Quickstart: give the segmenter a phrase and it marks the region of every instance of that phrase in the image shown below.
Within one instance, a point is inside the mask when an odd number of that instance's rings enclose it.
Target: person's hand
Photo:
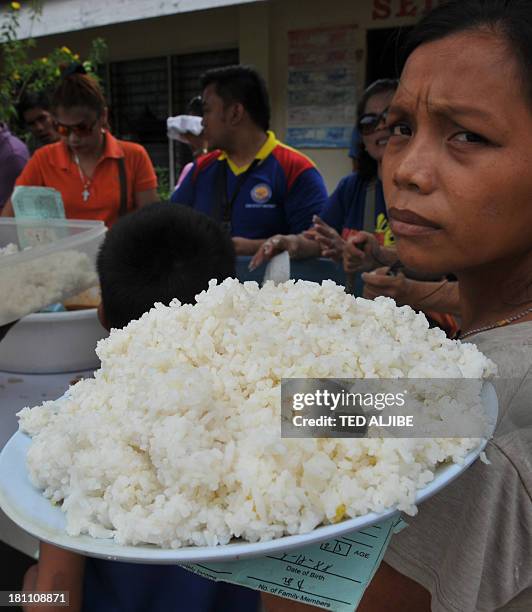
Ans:
[[[22,590],[32,592],[36,590],[36,584],[38,572],[38,565],[34,564],[27,569],[24,575],[23,580]],[[31,608],[27,605],[22,605],[23,612],[30,612]]]
[[[28,568],[24,575],[22,589],[25,592],[41,592],[47,590],[53,590],[57,591],[62,590],[66,590],[70,592],[68,588],[65,588],[61,585],[57,587],[53,585],[46,584],[44,588],[39,588],[38,584],[39,576],[39,567],[37,563]],[[51,603],[47,605],[43,604],[35,605],[27,603],[22,605],[23,612],[60,612],[66,608],[63,606],[55,605]],[[69,602],[68,610],[72,610],[74,612],[80,612],[81,608],[80,601],[77,601],[74,596],[73,601]]]
[[[75,612],[80,612],[82,607],[83,589],[83,581],[85,562],[84,556],[41,542],[38,564],[33,565],[26,571],[23,581],[23,591],[33,592],[54,591],[67,591],[69,595],[69,603],[68,610]],[[23,608],[24,612],[31,612],[35,610],[46,612],[55,612],[65,609],[57,604],[50,603],[46,605],[25,604]]]
[[[322,256],[330,258],[336,261],[341,261],[343,256],[344,241],[335,229],[322,220],[319,216],[314,215],[313,220],[314,226],[302,234],[310,240],[315,240],[320,246]]]
[[[202,131],[201,135],[196,135],[190,132],[188,132],[182,136],[188,143],[191,149],[192,154],[194,158],[198,157],[198,156],[207,152],[206,141]]]
[[[343,255],[343,263],[344,271],[348,274],[353,274],[357,272],[366,272],[375,269],[380,263],[378,254],[380,249],[379,243],[373,234],[363,231],[359,231],[354,235],[350,236],[344,244]]]
[[[251,256],[255,255],[262,245],[263,241],[256,239],[250,239],[242,237],[232,237],[232,240],[236,256]]]
[[[284,235],[278,234],[271,237],[263,243],[261,247],[256,252],[249,265],[249,270],[252,271],[271,259],[276,255],[284,251],[288,251],[288,253],[291,257],[297,254],[299,243],[297,235]]]
[[[415,287],[415,283],[406,278],[401,271],[395,276],[386,275],[390,267],[383,267],[377,269],[372,272],[362,274],[362,278],[364,282],[363,297],[367,299],[374,299],[379,296],[383,296],[393,298],[398,305],[412,304],[417,298]]]

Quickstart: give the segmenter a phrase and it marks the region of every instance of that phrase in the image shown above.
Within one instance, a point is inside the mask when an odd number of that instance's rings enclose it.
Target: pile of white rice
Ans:
[[[0,257],[15,254],[19,252],[18,246],[16,244],[12,243],[8,243],[5,247],[0,247]]]
[[[81,381],[71,388],[67,398],[20,411],[20,427],[33,437],[27,460],[32,481],[54,502],[63,501],[69,535],[88,533],[96,537],[113,537],[121,544],[151,543],[165,547],[223,544],[238,536],[254,542],[312,530],[317,525],[395,506],[413,514],[415,491],[432,480],[437,463],[449,460],[460,461],[477,443],[470,439],[280,439],[280,381],[282,377],[482,377],[494,372],[494,365],[472,345],[447,340],[441,330],[429,330],[426,319],[407,307],[397,308],[391,299],[355,300],[331,281],[319,284],[299,281],[276,286],[228,280],[199,295],[197,305],[159,305],[97,345],[102,365],[95,378]]]

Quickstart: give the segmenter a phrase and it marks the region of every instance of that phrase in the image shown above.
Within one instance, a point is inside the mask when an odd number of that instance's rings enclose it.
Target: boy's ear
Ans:
[[[110,328],[107,321],[103,305],[103,302],[100,302],[99,307],[98,305],[97,312],[98,318],[102,326],[108,331],[110,331]]]

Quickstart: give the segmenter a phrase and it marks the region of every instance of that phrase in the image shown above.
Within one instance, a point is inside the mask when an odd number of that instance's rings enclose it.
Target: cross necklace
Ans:
[[[83,187],[82,196],[84,202],[87,202],[89,197],[90,197],[90,193],[89,189],[91,184],[91,179],[85,176],[81,167],[80,161],[78,155],[74,153],[74,159],[77,165],[81,181]]]

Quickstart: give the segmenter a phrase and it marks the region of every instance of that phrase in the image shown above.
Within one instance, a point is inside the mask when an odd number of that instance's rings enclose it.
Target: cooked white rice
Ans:
[[[16,244],[12,243],[8,243],[5,247],[0,247],[0,257],[15,254],[19,252],[18,246]]]
[[[0,324],[10,322],[69,296],[74,295],[96,284],[98,280],[94,263],[86,253],[74,250],[56,252],[42,257],[16,263],[10,265],[6,263],[0,269]],[[16,245],[9,244],[1,255],[8,256],[18,252]]]
[[[299,281],[276,286],[228,280],[199,295],[197,305],[159,305],[97,345],[102,364],[94,379],[81,381],[69,390],[68,398],[20,411],[20,427],[33,437],[27,460],[32,481],[54,502],[63,501],[69,535],[88,533],[96,537],[113,537],[121,544],[151,543],[165,547],[223,544],[238,536],[254,542],[312,530],[317,525],[395,506],[413,514],[415,492],[433,479],[435,466],[444,460],[460,461],[477,443],[470,439],[280,439],[280,381],[282,377],[463,377],[480,378],[494,371],[494,365],[472,345],[448,340],[440,330],[429,330],[425,317],[384,297],[373,301],[352,298],[330,280],[319,284]]]

